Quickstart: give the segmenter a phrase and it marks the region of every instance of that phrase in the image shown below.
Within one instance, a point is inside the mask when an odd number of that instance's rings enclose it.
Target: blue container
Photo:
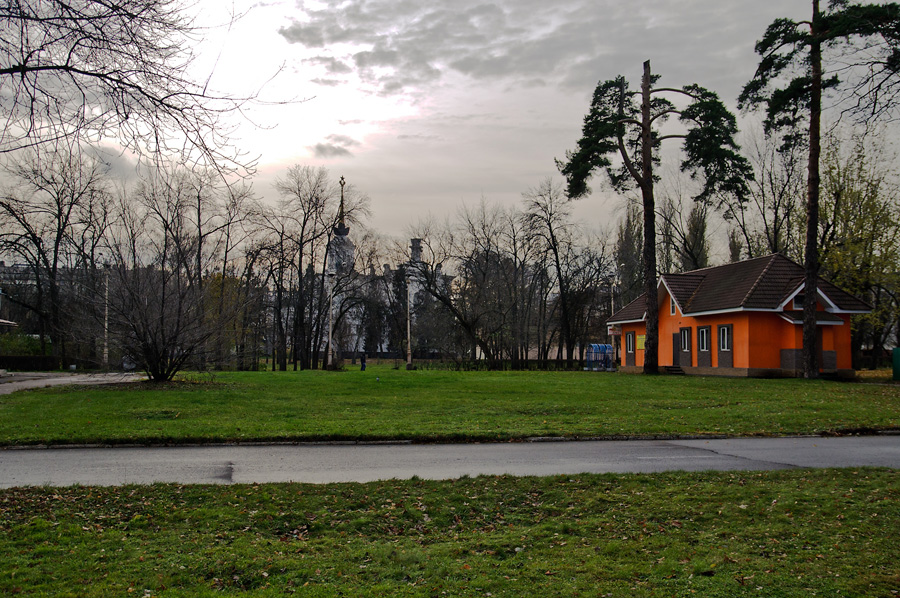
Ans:
[[[590,371],[604,371],[613,369],[614,350],[611,344],[590,344],[587,349],[585,356],[585,370]]]

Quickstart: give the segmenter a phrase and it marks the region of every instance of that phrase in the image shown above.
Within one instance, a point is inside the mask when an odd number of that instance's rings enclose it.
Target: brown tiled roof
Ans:
[[[819,281],[819,287],[823,293],[837,305],[840,309],[850,311],[859,311],[870,312],[872,307],[863,301],[852,295],[842,290],[831,283],[820,278]]]
[[[610,322],[622,322],[643,320],[646,311],[645,306],[645,299],[646,295],[642,294],[639,298],[634,300],[613,315],[615,316],[608,321]]]
[[[677,274],[665,274],[660,278],[675,298],[684,314],[743,309],[756,310],[771,310],[779,308],[804,282],[804,268],[778,253],[764,257]],[[858,299],[820,278],[818,287],[841,311],[870,311],[870,307]],[[644,296],[614,314],[610,321],[615,322],[639,319],[643,316]],[[634,303],[640,307],[641,313],[635,317]]]
[[[697,288],[703,281],[703,274],[698,274],[684,273],[667,279],[667,284],[678,304],[682,308],[690,303],[692,297]]]

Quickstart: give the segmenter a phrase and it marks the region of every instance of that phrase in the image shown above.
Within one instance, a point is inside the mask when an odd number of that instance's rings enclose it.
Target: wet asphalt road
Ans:
[[[755,438],[691,440],[546,442],[433,445],[392,444],[282,445],[168,447],[14,449],[0,450],[0,488],[40,485],[65,486],[76,484],[108,486],[160,482],[188,484],[218,484],[284,482],[362,482],[395,478],[451,479],[467,475],[544,475],[590,473],[647,473],[677,470],[690,471],[880,466],[900,469],[900,435],[860,437],[835,437]]]

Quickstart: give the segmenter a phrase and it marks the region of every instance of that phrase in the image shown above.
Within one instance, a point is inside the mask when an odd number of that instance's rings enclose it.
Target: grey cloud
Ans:
[[[502,0],[456,0],[452,5],[422,0],[328,0],[322,8],[306,9],[301,1],[301,15],[293,24],[278,31],[287,41],[322,51],[318,62],[327,69],[352,69],[365,82],[384,94],[416,93],[442,80],[451,70],[477,81],[501,81],[520,88],[551,84],[566,90],[583,92],[592,89],[596,82],[621,74],[639,73],[643,56],[658,63],[665,80],[679,85],[693,81],[712,87],[725,80],[723,95],[737,92],[741,79],[730,58],[765,29],[767,16],[753,3],[713,2],[709,0],[641,0],[626,3],[619,0]],[[349,43],[351,51],[338,43]]]
[[[346,135],[332,134],[325,138],[326,143],[319,143],[309,148],[313,151],[315,158],[322,158],[347,157],[352,156],[352,152],[348,148],[361,145],[360,142]]]
[[[441,137],[437,135],[413,134],[403,134],[395,136],[398,140],[419,141],[433,141],[441,139]]]
[[[353,57],[357,66],[363,69],[378,66],[397,66],[401,64],[400,55],[397,51],[378,50],[376,51],[366,51],[357,53]]]
[[[351,152],[345,148],[338,145],[331,144],[319,143],[311,147],[316,158],[332,158],[337,157],[352,156]]]
[[[119,149],[104,145],[88,146],[87,152],[107,166],[108,172],[114,179],[129,182],[137,178],[141,173],[141,164],[132,156]]]
[[[315,78],[310,80],[310,82],[320,86],[329,87],[337,87],[343,84],[345,81],[338,79]]]
[[[450,7],[414,1],[378,0],[351,0],[343,4],[332,3],[320,10],[304,10],[303,18],[278,31],[287,41],[311,48],[324,48],[326,54],[333,43],[349,43],[363,48],[350,57],[358,75],[385,95],[417,90],[439,80],[448,69],[476,78],[519,77],[552,74],[564,58],[591,52],[560,31],[574,10],[565,8],[565,2],[548,4],[531,0],[511,2],[507,6],[475,0],[465,0]],[[340,56],[323,56],[316,60],[328,69],[336,63],[343,64]],[[559,25],[548,31],[536,27],[535,23],[558,21]],[[568,40],[569,48],[558,48],[560,40]],[[546,39],[557,40],[549,52]],[[576,6],[585,0],[568,0]]]
[[[318,27],[314,25],[309,26],[299,23],[295,23],[288,27],[283,27],[278,29],[278,33],[284,37],[290,43],[299,43],[308,47],[325,47],[325,39],[323,31]]]
[[[328,74],[336,75],[343,74],[348,74],[353,72],[353,68],[344,62],[333,57],[325,56],[316,56],[316,57],[305,59],[304,62],[312,64],[317,64],[323,66]]]

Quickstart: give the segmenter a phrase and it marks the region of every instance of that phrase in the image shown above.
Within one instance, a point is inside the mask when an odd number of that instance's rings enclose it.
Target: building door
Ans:
[[[636,347],[635,340],[636,342],[635,332],[627,332],[625,335],[625,365],[633,367],[636,363]]]
[[[718,367],[734,367],[733,350],[733,324],[721,325],[717,326],[717,355]]]
[[[692,344],[692,329],[688,327],[680,329],[679,338],[680,336],[680,348],[681,354],[679,358],[679,365],[685,367],[693,367]]]
[[[679,359],[681,351],[680,337],[680,333],[673,333],[672,351],[673,359],[672,366],[680,366],[680,359]]]

